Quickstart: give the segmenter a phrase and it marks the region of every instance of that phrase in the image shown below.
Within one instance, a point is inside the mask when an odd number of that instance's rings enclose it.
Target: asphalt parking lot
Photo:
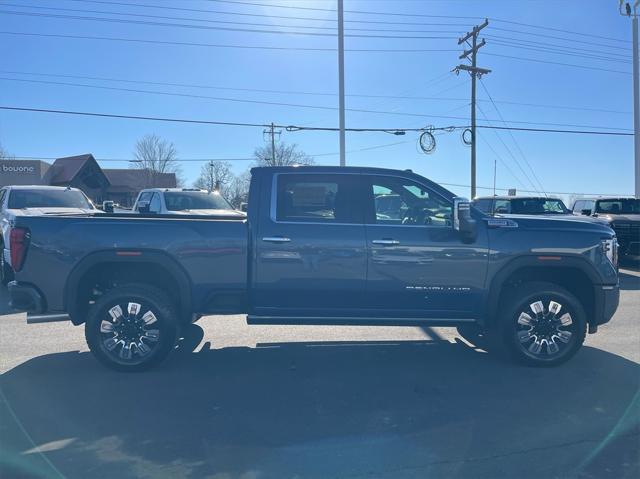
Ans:
[[[26,325],[23,314],[11,314],[6,304],[6,292],[0,291],[0,478],[36,477],[101,478],[378,478],[567,478],[634,478],[640,476],[640,272],[635,268],[621,270],[622,302],[612,322],[587,338],[586,345],[571,362],[555,369],[532,369],[506,363],[468,345],[448,329],[432,328],[247,326],[242,316],[203,318],[179,345],[177,354],[155,371],[139,374],[119,374],[102,368],[87,351],[82,330],[65,323]]]

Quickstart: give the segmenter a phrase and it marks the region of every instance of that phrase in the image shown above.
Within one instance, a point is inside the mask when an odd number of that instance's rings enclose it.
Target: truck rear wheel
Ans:
[[[120,371],[139,371],[149,369],[164,360],[176,344],[179,330],[179,322],[175,306],[167,299],[167,295],[157,288],[140,284],[125,284],[117,287],[105,293],[91,309],[85,325],[85,336],[91,351],[101,363],[110,368]]]
[[[544,367],[555,366],[563,363],[572,357],[581,347],[585,338],[587,327],[586,315],[580,301],[568,291],[556,284],[544,282],[529,282],[518,287],[509,294],[509,300],[504,303],[502,310],[503,314],[498,331],[502,344],[513,357],[527,365]]]

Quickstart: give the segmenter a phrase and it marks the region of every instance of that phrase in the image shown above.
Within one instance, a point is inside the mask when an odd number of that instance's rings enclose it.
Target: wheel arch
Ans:
[[[88,305],[88,300],[91,293],[88,288],[93,287],[93,282],[102,279],[125,279],[132,282],[142,282],[158,286],[168,293],[175,300],[180,316],[184,318],[190,316],[192,310],[191,281],[184,268],[166,253],[161,251],[138,249],[134,250],[108,250],[91,253],[83,258],[74,268],[69,275],[64,288],[64,308],[68,313],[73,324],[78,325],[84,323]],[[87,302],[82,301],[86,298]]]
[[[530,255],[514,259],[500,269],[492,279],[489,290],[485,318],[485,322],[490,325],[496,320],[500,306],[510,288],[521,283],[531,281],[547,281],[561,286],[577,297],[586,312],[589,323],[593,322],[598,306],[598,298],[595,294],[595,286],[602,282],[597,270],[585,258],[554,255],[552,260],[542,258],[538,255]]]

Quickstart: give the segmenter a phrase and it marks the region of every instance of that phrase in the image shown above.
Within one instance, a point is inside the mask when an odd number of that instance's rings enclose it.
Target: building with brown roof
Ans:
[[[123,206],[132,206],[138,193],[141,189],[154,187],[163,188],[171,188],[176,187],[177,181],[174,173],[157,173],[144,169],[102,169],[91,153],[69,157],[59,158],[52,164],[37,160],[0,160],[0,186],[15,185],[36,185],[69,186],[81,189],[90,198],[97,204],[101,204],[104,200],[111,200]]]

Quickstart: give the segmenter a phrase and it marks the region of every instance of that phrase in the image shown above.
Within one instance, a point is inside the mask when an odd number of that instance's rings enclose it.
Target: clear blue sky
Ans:
[[[0,104],[11,106],[239,122],[338,126],[337,65],[334,0],[250,0],[244,3],[207,0],[138,0],[131,2],[72,0],[1,0],[0,5]],[[347,50],[443,50],[415,52],[346,51],[346,108],[382,111],[388,113],[346,112],[347,127],[398,128],[468,124],[470,83],[466,73],[457,77],[449,71],[459,63],[457,37],[487,16],[491,24],[482,32],[488,44],[479,53],[479,65],[493,70],[483,81],[504,119],[512,126],[630,131],[633,127],[632,105],[630,20],[617,14],[618,0],[431,0],[345,0]],[[524,158],[529,162],[545,191],[633,194],[633,139],[629,136],[595,136],[541,133],[480,131],[478,147],[478,186],[492,186],[496,158],[498,187],[540,188]],[[90,152],[97,158],[131,158],[136,139],[153,132],[175,144],[181,158],[248,158],[263,141],[262,129],[179,124],[0,111],[0,143],[15,156],[58,157]],[[417,133],[397,137],[384,133],[347,133],[347,164],[409,168],[439,182],[469,185],[469,152],[458,131],[437,136],[436,152],[427,156],[417,150]],[[338,164],[338,134],[323,132],[283,132],[281,139],[298,145],[322,164]],[[247,49],[16,35],[4,32],[124,38],[186,43],[330,49],[326,51]],[[322,107],[284,106],[154,94],[14,80],[18,79],[77,84]],[[479,85],[480,108],[489,120],[501,119]],[[183,171],[189,184],[196,179],[201,163],[183,162]],[[139,81],[211,86],[206,88],[144,84]],[[74,19],[61,16],[121,19],[131,23]],[[147,22],[196,25],[203,28],[151,25]],[[62,77],[53,75],[111,78],[128,82]],[[233,170],[239,174],[250,162],[236,161]],[[127,162],[102,162],[103,167],[127,167]],[[353,95],[405,96],[410,98],[372,98]],[[570,66],[521,60],[504,56],[575,65]],[[450,187],[454,191],[469,196],[469,188]],[[288,30],[324,35],[294,35]],[[282,91],[286,93],[249,91],[258,89]],[[391,36],[428,37],[424,38],[379,38]],[[134,3],[175,9],[133,6]],[[556,29],[541,29],[519,23]],[[27,11],[30,15],[7,14]]]

